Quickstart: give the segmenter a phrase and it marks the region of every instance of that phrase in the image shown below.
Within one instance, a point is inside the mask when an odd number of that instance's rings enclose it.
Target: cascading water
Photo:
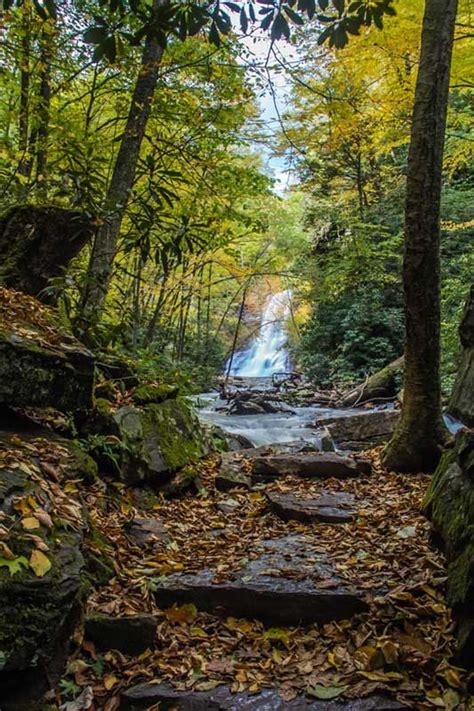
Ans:
[[[243,377],[270,377],[275,373],[287,372],[290,368],[290,361],[288,351],[286,347],[288,339],[285,327],[285,321],[290,313],[291,290],[286,290],[269,296],[263,310],[258,334],[251,342],[247,348],[234,354],[229,375]],[[225,373],[229,371],[229,360],[226,364]]]

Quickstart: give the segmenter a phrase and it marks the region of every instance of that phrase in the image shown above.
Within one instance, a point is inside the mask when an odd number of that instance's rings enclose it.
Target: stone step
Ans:
[[[175,604],[194,603],[198,609],[215,612],[221,609],[231,615],[259,619],[269,624],[325,623],[329,621],[349,618],[369,608],[360,594],[338,577],[327,555],[314,549],[315,541],[311,538],[301,535],[289,535],[283,537],[266,540],[249,549],[248,555],[251,560],[234,573],[233,577],[225,580],[217,578],[215,572],[208,568],[192,573],[181,572],[171,574],[159,583],[155,593],[158,604],[165,608]]]
[[[324,492],[316,498],[306,498],[298,497],[290,493],[271,491],[266,494],[270,509],[283,520],[294,520],[306,523],[346,523],[355,519],[356,513],[353,508],[354,502],[354,497],[344,492],[338,492],[331,494]]]
[[[255,694],[244,692],[233,694],[227,686],[220,686],[210,691],[179,690],[167,683],[156,683],[150,682],[134,686],[122,693],[120,711],[131,711],[154,708],[158,703],[160,709],[175,709],[179,711],[400,711],[408,708],[400,703],[381,695],[376,695],[361,699],[353,699],[342,701],[322,701],[300,696],[290,701],[283,700],[277,690],[267,689]]]
[[[251,473],[253,483],[262,483],[272,481],[282,476],[293,475],[305,478],[334,478],[343,479],[371,473],[371,466],[369,460],[360,458],[345,457],[332,452],[323,452],[319,453],[303,453],[299,454],[289,453],[266,456],[260,456],[253,459]]]
[[[84,628],[85,639],[94,643],[95,647],[100,651],[116,650],[129,655],[139,655],[152,646],[155,638],[157,627],[157,619],[149,614],[141,614],[129,616],[114,617],[107,615],[97,614],[86,618]]]

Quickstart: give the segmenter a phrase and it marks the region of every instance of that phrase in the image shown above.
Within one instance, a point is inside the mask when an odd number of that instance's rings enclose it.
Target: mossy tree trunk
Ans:
[[[97,323],[102,313],[110,282],[123,215],[133,186],[138,159],[158,79],[163,50],[155,34],[151,33],[146,37],[140,68],[135,86],[126,124],[105,201],[105,219],[97,233],[92,252],[77,326],[77,330],[87,338]],[[154,15],[165,0],[154,0],[153,11]]]
[[[472,285],[465,306],[463,317],[460,325],[459,332],[461,343],[463,349],[461,360],[449,406],[449,412],[469,426],[474,428],[474,285]]]
[[[439,369],[440,354],[440,204],[443,154],[454,29],[458,0],[426,0],[422,34],[420,64],[417,78],[408,163],[405,214],[405,240],[403,274],[406,329],[404,397],[401,422],[387,448],[384,457],[386,466],[397,471],[431,470],[436,466],[447,434],[442,421]]]

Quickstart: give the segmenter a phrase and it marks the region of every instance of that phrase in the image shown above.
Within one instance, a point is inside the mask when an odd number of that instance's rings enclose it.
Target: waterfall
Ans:
[[[234,376],[247,377],[270,377],[275,373],[289,371],[290,363],[287,347],[287,333],[285,327],[285,321],[290,313],[290,306],[291,290],[285,290],[268,297],[263,310],[258,334],[245,349],[234,353],[230,374]],[[229,367],[229,360],[226,364],[226,373]]]

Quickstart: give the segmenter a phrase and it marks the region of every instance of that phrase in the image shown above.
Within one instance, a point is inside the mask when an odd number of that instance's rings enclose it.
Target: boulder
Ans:
[[[358,477],[362,473],[370,472],[370,464],[366,461],[342,456],[335,453],[325,453],[304,453],[300,454],[286,453],[275,455],[257,457],[253,459],[251,473],[253,482],[258,483],[271,481],[282,476],[293,475],[305,478],[336,478],[343,479],[351,477]]]
[[[2,710],[33,708],[30,703],[40,698],[62,675],[68,652],[69,640],[78,621],[85,590],[83,580],[85,565],[82,548],[86,526],[81,503],[71,494],[65,494],[61,485],[67,481],[64,464],[65,448],[54,441],[38,440],[23,441],[17,434],[14,443],[0,444],[0,517],[9,524],[5,526],[0,557],[0,694]]]
[[[176,398],[179,391],[179,386],[163,383],[159,384],[155,383],[142,383],[133,391],[133,401],[139,405],[154,404],[159,404],[167,400]]]
[[[372,696],[362,699],[353,699],[342,701],[315,701],[301,695],[291,701],[283,700],[276,689],[265,689],[256,693],[244,692],[232,693],[229,687],[223,685],[209,691],[188,690],[176,689],[170,684],[157,681],[139,684],[130,688],[121,694],[120,711],[132,711],[154,707],[158,705],[160,709],[174,709],[178,711],[398,711],[407,708],[400,703],[385,696]]]
[[[334,441],[344,449],[353,449],[375,445],[385,441],[390,438],[400,420],[400,410],[376,410],[374,411],[363,411],[340,417],[327,417],[316,420],[313,425],[318,429],[326,428]]]
[[[333,494],[323,493],[315,498],[307,498],[297,497],[289,493],[271,491],[266,494],[270,509],[283,520],[294,520],[306,523],[347,523],[354,519],[356,513],[353,509],[354,497],[344,492],[337,492]]]
[[[85,620],[84,633],[86,640],[93,642],[97,650],[101,651],[116,650],[128,655],[139,655],[152,646],[155,639],[157,628],[157,620],[154,616],[147,614],[140,614],[131,616],[115,617],[104,615],[92,615]]]
[[[198,609],[209,611],[222,609],[235,616],[260,619],[269,624],[293,624],[317,622],[323,623],[333,620],[346,619],[368,608],[361,595],[339,578],[327,556],[313,549],[314,543],[312,539],[297,535],[265,540],[249,551],[250,561],[235,572],[231,578],[223,581],[218,578],[213,570],[207,568],[193,573],[174,573],[158,581],[155,593],[156,600],[161,607],[168,607],[174,604],[194,603]]]
[[[460,364],[451,398],[448,407],[448,412],[470,427],[474,427],[474,310],[474,286],[471,286],[470,293],[467,300],[463,316],[459,330],[460,337],[463,350]]]
[[[165,483],[169,474],[210,453],[212,449],[210,441],[187,402],[182,398],[167,400],[160,404],[149,404],[141,409],[131,406],[125,406],[113,412],[113,420],[117,428],[120,444],[120,467],[122,475],[128,483],[147,482],[160,485]]]
[[[19,408],[26,407],[53,408],[66,412],[91,407],[94,376],[94,357],[65,329],[59,327],[59,315],[52,309],[40,304],[35,299],[0,287],[0,404]]]
[[[458,622],[458,661],[465,666],[474,667],[474,480],[474,430],[462,430],[456,436],[453,448],[444,454],[433,476],[431,484],[425,499],[425,510],[444,546],[448,562],[447,601],[453,609],[454,615]]]
[[[12,208],[0,218],[0,284],[15,289],[30,295],[39,296],[44,301],[54,301],[54,296],[44,291],[52,278],[62,276],[65,268],[93,236],[94,228],[91,218],[81,212],[53,206],[37,207],[28,205]]]

